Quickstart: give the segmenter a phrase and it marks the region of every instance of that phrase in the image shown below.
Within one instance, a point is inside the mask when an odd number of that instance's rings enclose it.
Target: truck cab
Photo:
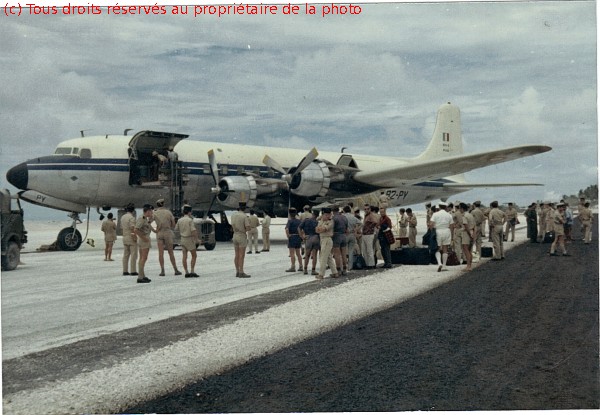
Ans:
[[[15,199],[18,209],[12,209],[12,199],[10,193],[7,189],[0,189],[0,207],[1,229],[1,267],[3,271],[7,271],[14,270],[18,265],[20,261],[20,252],[27,240],[27,232],[24,227],[23,220],[23,212],[18,199]]]

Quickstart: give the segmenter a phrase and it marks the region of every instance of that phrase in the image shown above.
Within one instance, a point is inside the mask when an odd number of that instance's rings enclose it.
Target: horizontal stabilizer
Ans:
[[[418,158],[400,166],[372,172],[357,172],[352,178],[359,182],[380,187],[395,187],[403,185],[412,184],[427,180],[437,179],[447,176],[455,175],[476,169],[546,152],[551,150],[551,147],[542,145],[526,145],[466,155],[460,155],[423,161]]]
[[[43,194],[39,192],[31,190],[19,192],[19,198],[33,204],[54,209],[70,212],[85,213],[88,208],[84,205],[83,205],[67,201]]]

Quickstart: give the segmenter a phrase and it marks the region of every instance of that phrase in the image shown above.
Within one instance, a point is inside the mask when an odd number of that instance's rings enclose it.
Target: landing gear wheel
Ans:
[[[20,261],[20,249],[17,243],[13,241],[9,241],[7,245],[6,254],[1,257],[1,266],[2,270],[7,271],[14,270],[18,265]]]
[[[61,250],[66,251],[73,251],[77,250],[80,246],[82,242],[82,237],[79,231],[72,227],[68,227],[61,230],[58,235],[57,241],[59,246]]]

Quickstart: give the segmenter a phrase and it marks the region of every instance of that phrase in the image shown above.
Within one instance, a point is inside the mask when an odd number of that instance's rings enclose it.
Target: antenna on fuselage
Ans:
[[[87,130],[80,130],[81,137],[82,137],[86,136],[84,134],[85,131],[90,131],[89,129]]]
[[[124,130],[124,134],[122,135],[127,136],[129,130],[130,131],[134,129],[128,128]]]

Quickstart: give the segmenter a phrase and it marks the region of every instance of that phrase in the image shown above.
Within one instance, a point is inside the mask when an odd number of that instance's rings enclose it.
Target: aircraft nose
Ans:
[[[6,176],[9,183],[18,188],[22,190],[27,190],[28,182],[28,172],[27,165],[25,162],[13,167],[7,172]]]

